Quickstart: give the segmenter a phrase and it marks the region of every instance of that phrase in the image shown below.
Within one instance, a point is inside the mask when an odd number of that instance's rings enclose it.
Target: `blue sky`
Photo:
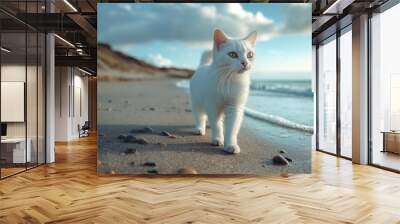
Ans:
[[[256,47],[257,56],[254,73],[267,76],[286,76],[280,78],[310,78],[311,74],[311,4],[295,4],[291,3],[281,4],[249,3],[241,4],[237,3],[195,4],[167,4],[147,3],[143,4],[127,3],[104,3],[98,5],[98,42],[109,44],[115,49],[130,55],[160,66],[174,66],[195,69],[199,62],[200,56],[203,51],[212,47],[212,31],[216,28],[220,28],[232,37],[242,38],[252,31],[257,30],[259,37]]]

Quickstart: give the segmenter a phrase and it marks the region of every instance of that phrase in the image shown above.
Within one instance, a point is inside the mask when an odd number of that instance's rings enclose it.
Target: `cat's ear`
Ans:
[[[215,46],[217,50],[219,50],[222,44],[226,43],[228,39],[226,35],[222,30],[218,29],[217,28],[214,32],[214,46]]]
[[[251,44],[253,46],[255,46],[256,41],[257,37],[257,32],[255,31],[252,32],[244,39]]]

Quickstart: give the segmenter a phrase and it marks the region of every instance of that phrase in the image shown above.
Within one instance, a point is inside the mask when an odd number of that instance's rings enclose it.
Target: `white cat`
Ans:
[[[257,33],[255,31],[251,33],[244,39],[232,39],[226,36],[223,31],[216,29],[214,32],[214,45],[213,50],[203,53],[200,64],[190,81],[190,88],[192,104],[192,109],[196,125],[196,133],[204,136],[206,127],[206,121],[207,117],[211,130],[212,139],[211,142],[214,145],[224,145],[224,151],[235,154],[240,152],[240,148],[237,143],[237,137],[242,121],[245,105],[248,97],[250,84],[250,76],[249,72],[254,62],[255,56],[255,46]]]

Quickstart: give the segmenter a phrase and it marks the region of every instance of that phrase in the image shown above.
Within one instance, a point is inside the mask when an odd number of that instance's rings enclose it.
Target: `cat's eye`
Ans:
[[[247,54],[247,58],[253,58],[254,55],[253,52],[248,52]]]
[[[232,58],[238,58],[238,54],[237,53],[232,51],[233,52],[229,52],[228,55]]]

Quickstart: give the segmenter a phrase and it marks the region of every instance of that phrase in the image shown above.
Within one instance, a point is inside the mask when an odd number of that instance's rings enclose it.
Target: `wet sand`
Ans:
[[[98,81],[98,158],[99,162],[98,169],[99,174],[128,174],[135,175],[156,172],[160,174],[176,174],[179,169],[189,166],[194,168],[200,174],[237,174],[276,175],[280,173],[311,173],[310,160],[310,149],[295,146],[282,148],[282,146],[273,144],[252,129],[249,117],[245,117],[238,139],[241,150],[240,154],[234,155],[223,152],[222,148],[210,145],[210,132],[208,128],[205,136],[197,136],[192,133],[194,123],[188,93],[174,86],[178,79],[160,79],[126,82]],[[278,154],[283,148],[286,152],[285,156],[293,160],[288,166],[278,166],[272,164],[272,157]],[[127,143],[117,137],[120,135],[132,135],[146,140],[148,144]],[[140,129],[146,127],[153,128],[153,133],[129,133],[133,129]],[[172,138],[159,134],[164,130],[177,137]],[[155,166],[143,166],[147,162],[154,162]]]

